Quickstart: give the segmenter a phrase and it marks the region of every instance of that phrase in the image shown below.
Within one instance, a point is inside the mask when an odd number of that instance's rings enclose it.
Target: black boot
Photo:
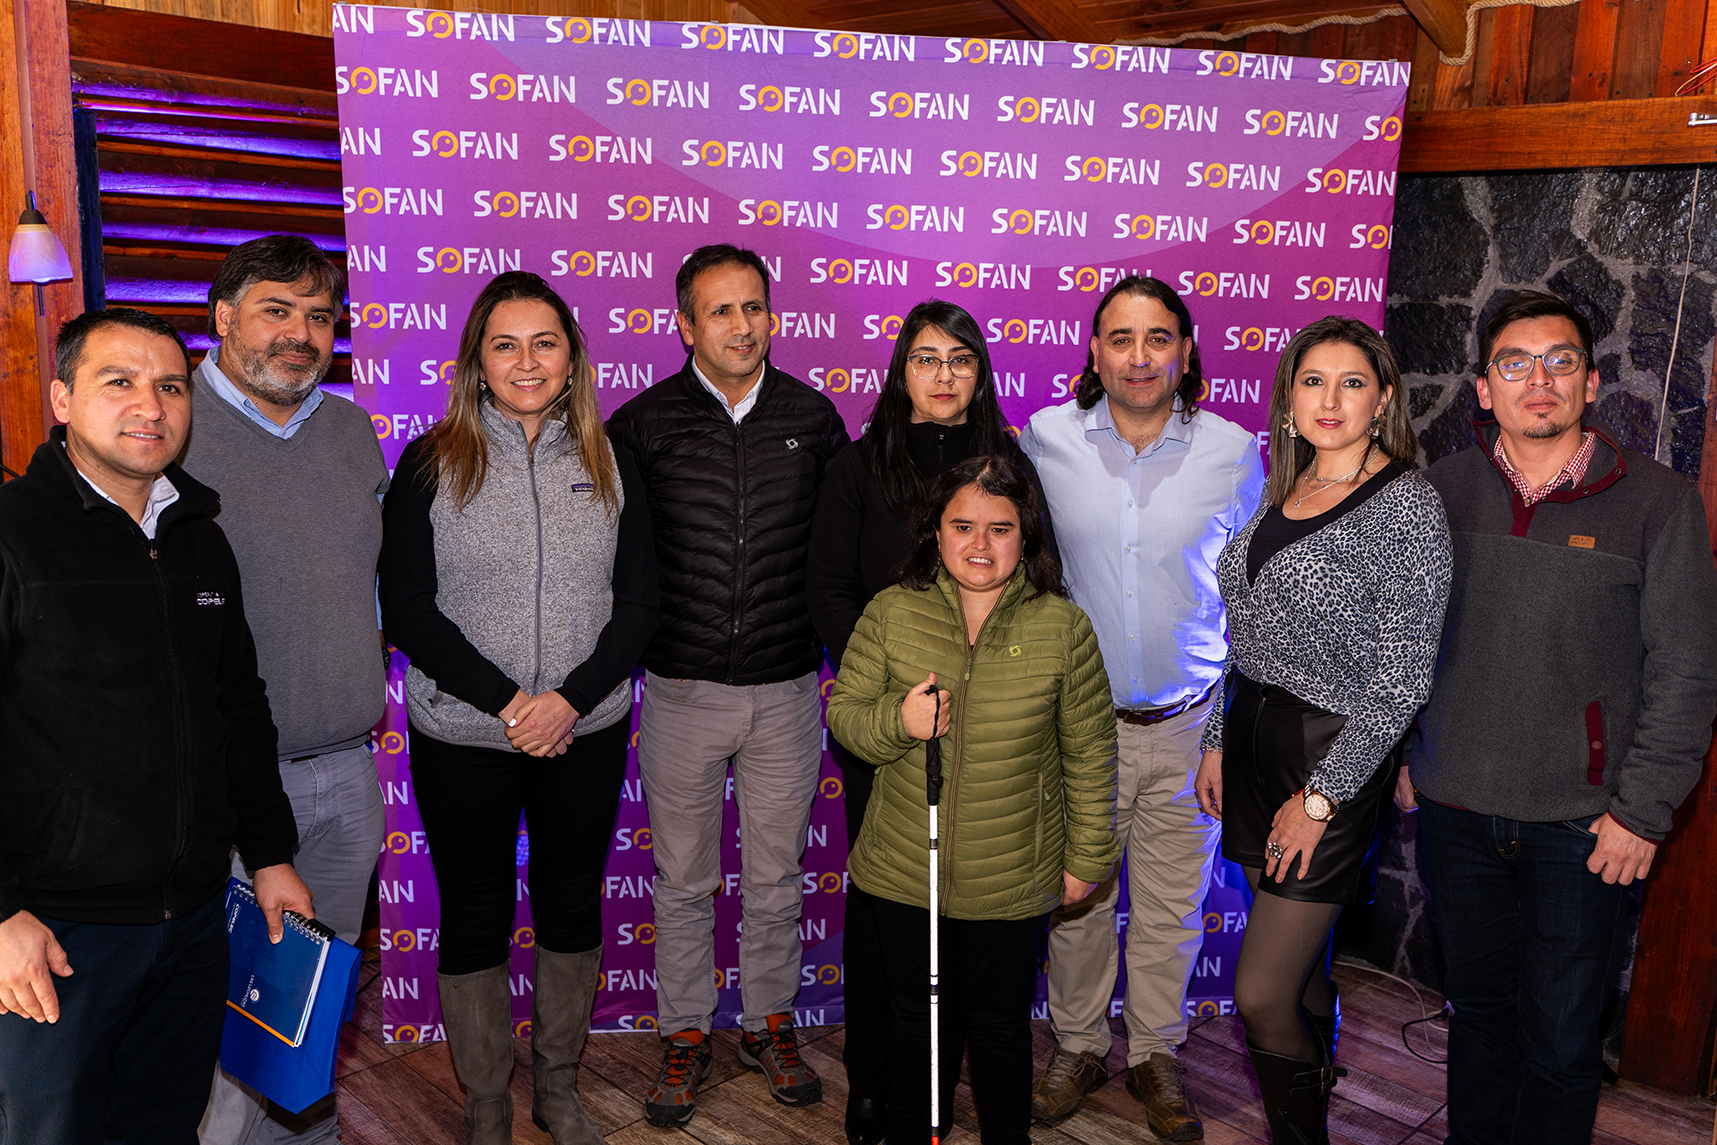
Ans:
[[[1329,1095],[1339,1077],[1347,1072],[1329,1063],[1322,1065],[1266,1052],[1247,1043],[1262,1094],[1273,1145],[1328,1145],[1327,1118]]]
[[[1326,1058],[1333,1061],[1342,1019],[1339,994],[1332,981],[1331,985],[1333,1012],[1328,1015],[1315,1014],[1302,1008],[1306,1022],[1318,1037],[1323,1047]]]
[[[849,1145],[877,1145],[884,1139],[886,1128],[886,1106],[881,1100],[849,1096],[845,1117],[845,1130]]]

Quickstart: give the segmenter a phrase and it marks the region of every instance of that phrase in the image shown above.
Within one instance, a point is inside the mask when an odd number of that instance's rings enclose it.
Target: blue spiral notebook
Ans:
[[[329,944],[335,935],[325,926],[289,911],[283,914],[283,937],[277,945],[269,940],[267,921],[250,886],[235,878],[230,880],[226,900],[226,912],[230,957],[227,1005],[295,1048],[302,1043],[324,970]]]
[[[326,940],[321,979],[309,1006],[309,1016],[300,1044],[295,1047],[235,1006],[227,1009],[220,1054],[221,1068],[288,1111],[298,1113],[333,1091],[341,1025],[353,1016],[361,963],[360,950],[336,937]],[[235,897],[250,897],[246,885],[235,879],[228,885],[229,912]]]

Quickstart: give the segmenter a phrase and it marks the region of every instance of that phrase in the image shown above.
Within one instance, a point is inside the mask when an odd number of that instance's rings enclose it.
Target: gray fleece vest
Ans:
[[[523,427],[485,405],[483,415],[488,438],[488,467],[481,490],[462,510],[448,491],[439,489],[430,510],[438,581],[437,606],[479,651],[531,695],[554,689],[592,653],[612,611],[612,578],[620,511],[607,512],[562,422],[545,421],[534,450],[527,449]],[[413,664],[406,675],[406,698],[411,719],[419,729],[443,742],[512,751],[500,720],[437,688],[436,684]],[[588,733],[611,725],[630,713],[631,683],[628,678],[578,721],[576,730]],[[615,491],[623,498],[616,470]]]

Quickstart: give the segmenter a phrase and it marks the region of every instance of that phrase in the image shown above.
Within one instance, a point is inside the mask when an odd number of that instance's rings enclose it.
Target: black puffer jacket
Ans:
[[[79,476],[65,453],[62,426],[36,452],[25,475],[0,487],[0,922],[22,909],[56,919],[111,925],[145,925],[180,916],[223,890],[234,843],[253,869],[291,861],[297,839],[292,807],[283,793],[276,758],[276,736],[241,600],[239,570],[227,540],[212,518],[218,496],[173,465],[165,471],[180,497],[161,514],[155,541]]]
[[[754,406],[739,424],[695,376],[689,358],[684,369],[626,403],[607,423],[611,440],[634,458],[648,488],[661,592],[661,625],[641,663],[657,675],[743,686],[781,682],[818,669],[822,654],[805,601],[806,561],[813,509],[829,461],[849,440],[839,413],[828,398],[768,364]]]

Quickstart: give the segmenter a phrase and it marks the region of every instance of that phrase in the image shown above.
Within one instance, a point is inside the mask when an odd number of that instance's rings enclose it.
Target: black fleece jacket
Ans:
[[[1644,456],[1618,447],[1601,426],[1588,422],[1598,441],[1581,486],[1561,488],[1528,507],[1491,455],[1499,430],[1490,422],[1478,425],[1481,445],[1442,459],[1426,472],[1446,508],[1454,553],[1454,575],[1431,697],[1420,715],[1411,754],[1411,779],[1427,798],[1480,813],[1531,822],[1585,820],[1607,811],[1623,826],[1646,839],[1661,840],[1670,829],[1672,813],[1698,780],[1717,708],[1717,580],[1701,497],[1680,475]]]
[[[828,397],[767,364],[753,406],[737,425],[721,401],[696,379],[689,356],[683,370],[627,402],[608,422],[609,438],[636,461],[650,501],[661,597],[661,625],[640,663],[660,676],[747,686],[787,681],[818,669],[823,654],[805,604],[805,566],[813,509],[827,466],[849,439],[840,415]]]
[[[0,921],[24,908],[39,916],[98,924],[148,924],[179,916],[219,893],[226,883],[234,843],[252,869],[291,861],[297,841],[294,817],[278,776],[276,736],[242,604],[239,571],[228,542],[212,518],[219,496],[172,464],[165,471],[180,497],[162,513],[154,542],[125,513],[86,483],[66,456],[63,427],[35,453],[25,475],[0,487]]]

